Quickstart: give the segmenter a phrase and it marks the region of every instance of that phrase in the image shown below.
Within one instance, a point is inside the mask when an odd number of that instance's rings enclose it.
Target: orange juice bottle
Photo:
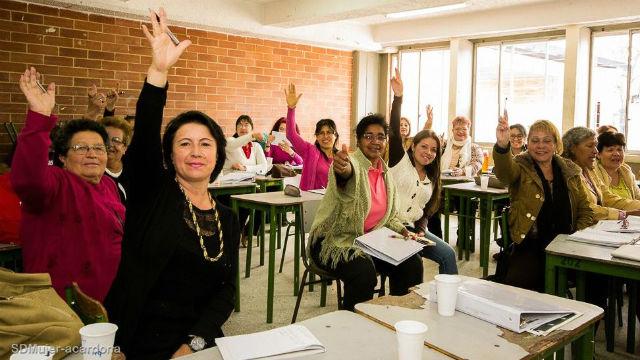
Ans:
[[[489,161],[489,156],[487,152],[485,150],[484,155],[484,157],[481,172],[484,173],[488,173]]]

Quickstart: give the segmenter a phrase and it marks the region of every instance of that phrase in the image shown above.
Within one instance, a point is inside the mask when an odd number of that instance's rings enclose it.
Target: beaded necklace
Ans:
[[[214,258],[208,257],[208,252],[204,244],[204,240],[199,226],[198,224],[196,215],[193,209],[193,205],[182,186],[176,178],[176,181],[181,191],[184,195],[187,202],[190,213],[191,213],[197,236],[199,237],[200,246],[202,250],[205,260],[212,262],[219,260],[223,253],[223,232],[218,213],[216,208],[215,203],[212,198],[210,193],[207,191],[208,196],[212,206],[219,236],[220,247],[218,255]]]

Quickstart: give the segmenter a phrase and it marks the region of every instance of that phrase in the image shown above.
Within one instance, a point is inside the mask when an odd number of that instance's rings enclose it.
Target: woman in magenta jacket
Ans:
[[[336,144],[339,138],[339,135],[334,121],[330,119],[322,119],[316,123],[315,134],[316,140],[314,144],[306,141],[296,132],[295,111],[296,106],[302,94],[296,94],[295,85],[291,83],[285,92],[288,109],[286,123],[286,127],[287,139],[292,143],[293,147],[303,160],[304,164],[301,176],[300,187],[301,190],[309,190],[326,188],[328,181],[328,173],[333,160],[334,155],[337,151]]]
[[[266,141],[265,154],[266,157],[271,157],[274,164],[278,164],[301,165],[303,164],[303,159],[297,154],[289,141],[282,141],[276,144],[273,143],[273,137],[271,134]],[[276,131],[282,133],[286,134],[286,118],[280,117],[276,122],[272,128],[272,132]],[[295,127],[296,133],[299,134],[299,130],[297,126]]]

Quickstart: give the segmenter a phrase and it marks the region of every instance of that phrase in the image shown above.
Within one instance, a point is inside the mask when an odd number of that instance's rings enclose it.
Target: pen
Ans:
[[[47,93],[47,89],[38,81],[36,81],[37,86],[40,88],[43,93]]]
[[[171,31],[171,30],[167,28],[166,33],[174,44],[174,45],[178,45],[180,42],[177,38]],[[149,11],[153,12],[156,16],[157,21],[160,22],[160,18],[158,14],[150,8],[149,7]]]

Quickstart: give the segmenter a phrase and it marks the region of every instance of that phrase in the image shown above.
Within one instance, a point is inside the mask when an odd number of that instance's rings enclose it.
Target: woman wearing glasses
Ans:
[[[388,127],[383,117],[379,115],[371,115],[362,119],[357,126],[356,131],[358,148],[353,154],[349,155],[345,144],[336,155],[329,173],[329,182],[325,196],[319,208],[310,232],[309,251],[314,262],[337,277],[344,282],[343,309],[353,311],[355,304],[372,299],[377,280],[377,273],[388,275],[390,280],[390,295],[405,295],[410,287],[422,282],[423,274],[422,260],[419,255],[413,255],[396,267],[384,261],[371,257],[354,245],[354,239],[373,230],[386,227],[407,237],[415,235],[407,230],[398,217],[396,205],[398,195],[388,167],[382,159],[386,145]]]
[[[100,122],[105,128],[109,136],[108,156],[105,174],[116,182],[121,200],[126,205],[126,181],[125,177],[121,176],[123,168],[122,158],[125,153],[131,137],[132,129],[130,124],[120,117],[111,116],[100,119]]]
[[[527,147],[524,140],[527,136],[527,132],[524,126],[520,124],[514,124],[509,126],[509,139],[511,151],[511,155],[515,156],[525,151],[526,151]]]
[[[103,126],[94,121],[84,119],[68,121],[56,134],[53,144],[55,153],[54,166],[48,166],[49,133],[56,123],[58,117],[51,114],[55,104],[55,84],[51,83],[44,93],[37,84],[39,75],[33,67],[20,76],[20,88],[26,97],[29,108],[24,128],[21,132],[12,165],[11,182],[22,203],[21,239],[25,272],[50,273],[54,288],[64,298],[64,288],[76,281],[82,290],[90,296],[102,302],[109,289],[117,270],[120,255],[125,209],[120,201],[115,183],[107,177],[103,177],[107,161],[107,148],[108,136]]]

